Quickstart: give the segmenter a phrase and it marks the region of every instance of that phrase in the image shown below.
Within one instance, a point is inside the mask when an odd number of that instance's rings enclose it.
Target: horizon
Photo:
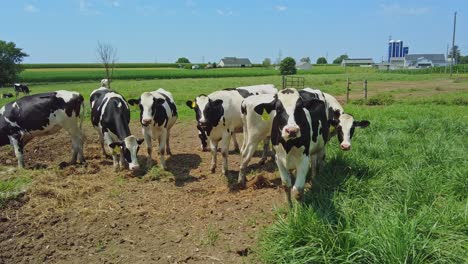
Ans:
[[[437,1],[380,1],[362,0],[359,4],[335,0],[319,3],[313,3],[304,0],[294,1],[241,1],[230,3],[211,1],[184,0],[162,3],[147,1],[104,0],[49,1],[28,0],[2,3],[4,14],[2,23],[14,21],[13,25],[2,30],[2,40],[11,41],[28,54],[22,63],[97,63],[96,50],[98,42],[108,43],[117,49],[118,63],[173,63],[180,57],[186,57],[193,63],[217,62],[224,57],[249,58],[252,63],[260,63],[267,57],[274,63],[281,53],[281,58],[292,57],[298,61],[304,57],[310,57],[312,64],[322,55],[330,63],[338,56],[346,54],[351,58],[372,58],[376,63],[386,59],[389,38],[401,40],[409,47],[409,54],[437,53],[446,55],[447,46],[452,43],[453,15],[457,10],[457,33],[455,43],[464,55],[468,54],[468,35],[461,32],[466,32],[468,3],[461,0]]]

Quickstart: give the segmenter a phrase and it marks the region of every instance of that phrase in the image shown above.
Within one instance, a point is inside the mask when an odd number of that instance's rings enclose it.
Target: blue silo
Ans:
[[[400,42],[399,40],[395,42],[395,52],[392,57],[400,57],[400,44],[401,40]]]
[[[409,47],[404,47],[403,50],[403,57],[407,55],[408,53],[409,55]]]

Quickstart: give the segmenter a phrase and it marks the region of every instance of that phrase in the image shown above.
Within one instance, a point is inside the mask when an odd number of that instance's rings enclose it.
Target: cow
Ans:
[[[241,150],[241,161],[238,179],[238,183],[240,186],[244,186],[246,181],[245,175],[247,166],[257,147],[260,141],[264,141],[262,158],[259,163],[263,164],[267,159],[269,148],[270,137],[272,124],[271,112],[267,113],[262,107],[263,104],[269,104],[275,100],[275,94],[260,94],[250,96],[244,99],[241,105],[241,110],[243,125],[243,131],[244,139]]]
[[[207,95],[198,95],[195,100],[186,102],[187,106],[195,110],[197,119],[198,126],[206,133],[210,146],[212,156],[211,165],[211,172],[214,173],[216,168],[216,161],[219,141],[221,141],[221,151],[223,158],[223,167],[222,172],[226,175],[228,171],[228,166],[227,161],[229,145],[231,137],[235,132],[242,130],[242,121],[240,112],[240,108],[243,98],[237,90],[220,90]]]
[[[172,94],[161,88],[152,92],[144,92],[139,99],[131,99],[128,101],[130,105],[138,105],[140,109],[140,122],[142,126],[142,130],[147,147],[148,159],[148,168],[152,163],[152,139],[158,139],[159,143],[159,155],[161,167],[167,170],[164,154],[171,155],[171,151],[169,141],[171,128],[175,123],[178,117],[176,106]]]
[[[27,85],[18,83],[15,83],[14,86],[16,97],[18,97],[20,92],[25,93],[23,94],[29,95],[30,91]]]
[[[123,96],[105,87],[100,87],[92,92],[90,96],[91,114],[91,119],[93,127],[98,131],[101,146],[104,156],[106,156],[106,151],[104,147],[104,142],[112,154],[114,168],[116,169],[125,167],[126,162],[130,170],[134,172],[138,171],[140,167],[138,161],[137,154],[143,139],[139,139],[131,134],[129,126],[130,118],[130,111],[127,103]],[[120,153],[120,159],[117,158]]]
[[[329,126],[327,114],[327,105],[323,93],[319,92],[299,91],[293,88],[289,88],[279,91],[275,99],[270,103],[262,104],[258,110],[270,114],[274,111],[271,133],[271,140],[275,153],[275,159],[285,190],[287,199],[290,206],[292,206],[291,195],[291,187],[296,200],[302,201],[303,197],[306,178],[309,170],[314,170],[315,163],[313,161],[317,158],[324,158],[325,146],[328,140],[329,130]],[[290,172],[295,170],[295,181],[293,186],[292,184]]]
[[[351,149],[351,140],[354,134],[355,128],[367,128],[371,123],[367,120],[362,120],[358,121],[354,119],[353,115],[345,113],[342,107],[335,97],[329,94],[324,93],[325,99],[328,102],[329,122],[332,126],[330,130],[330,137],[337,135],[340,145],[340,150],[347,151]]]
[[[101,82],[101,87],[102,87],[110,88],[110,79],[104,78],[106,79],[102,79]]]
[[[8,103],[0,109],[0,147],[9,144],[13,146],[18,163],[18,168],[24,168],[23,151],[26,144],[35,137],[49,135],[56,133],[62,128],[66,130],[71,136],[73,150],[70,164],[75,164],[78,158],[80,163],[84,163],[82,123],[84,116],[84,100],[83,96],[76,92],[62,90],[53,92],[36,94],[23,97],[13,102]]]
[[[252,95],[265,94],[276,94],[277,90],[274,85],[270,84],[262,84],[260,85],[246,86],[234,88],[229,88],[223,89],[226,91],[235,90],[244,98],[248,97]],[[207,134],[199,124],[197,124],[198,133],[201,141],[201,147],[202,151],[208,151],[207,145],[207,141],[208,137]],[[235,134],[232,135],[235,151],[239,151],[239,145],[237,140]],[[194,107],[188,103],[192,101],[187,101],[187,105],[191,108],[195,110],[196,116],[197,112]],[[196,118],[198,121],[199,117],[197,115]]]
[[[8,98],[12,98],[13,96],[13,94],[11,93],[2,93],[2,97],[3,99]]]

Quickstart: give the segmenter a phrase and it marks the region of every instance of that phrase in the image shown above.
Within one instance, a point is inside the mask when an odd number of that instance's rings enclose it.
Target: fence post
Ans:
[[[286,81],[284,80],[286,80],[285,75],[282,75],[282,89],[285,89],[286,82],[285,84]]]
[[[350,87],[349,89],[350,84],[349,77],[347,77],[347,81],[346,96],[346,103],[350,102],[349,101],[349,95]]]
[[[368,84],[367,80],[364,80],[364,98],[367,102],[367,84]]]

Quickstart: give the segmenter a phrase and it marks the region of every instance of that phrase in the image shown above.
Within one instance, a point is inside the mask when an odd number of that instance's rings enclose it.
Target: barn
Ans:
[[[296,65],[296,69],[301,70],[310,70],[312,68],[312,64],[308,62],[301,62],[297,64]]]
[[[248,67],[252,67],[252,64],[248,58],[244,58],[228,57],[223,57],[218,64],[218,67],[235,67],[239,68]]]

